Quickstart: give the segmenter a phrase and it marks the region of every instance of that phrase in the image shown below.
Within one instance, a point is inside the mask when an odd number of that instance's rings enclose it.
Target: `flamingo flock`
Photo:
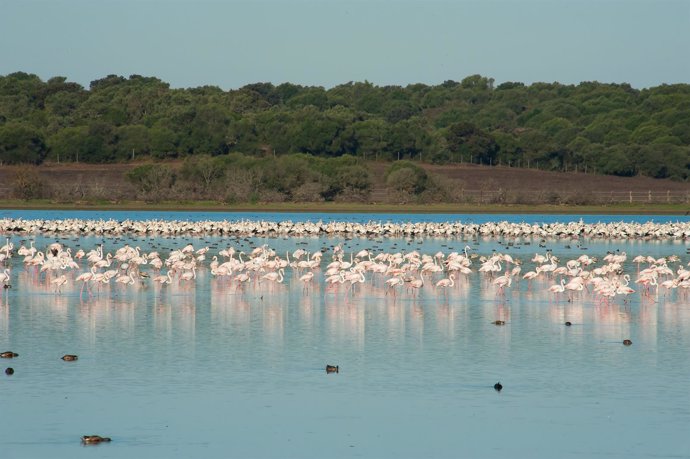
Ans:
[[[98,295],[108,287],[118,294],[129,289],[175,285],[181,288],[192,288],[200,279],[198,272],[208,272],[215,281],[227,285],[230,293],[246,293],[247,289],[268,291],[290,283],[301,286],[306,295],[315,284],[325,284],[325,292],[355,297],[364,285],[380,290],[382,296],[398,297],[405,294],[414,301],[422,295],[442,298],[447,302],[454,291],[471,288],[471,279],[482,279],[482,288],[491,289],[497,300],[504,300],[510,294],[520,294],[520,281],[527,281],[527,291],[533,291],[535,283],[553,301],[578,301],[586,296],[599,303],[609,303],[619,298],[624,302],[636,292],[643,298],[657,299],[676,293],[685,298],[690,290],[690,272],[676,255],[658,258],[640,255],[629,261],[626,252],[610,252],[600,259],[584,254],[564,262],[547,250],[523,261],[505,253],[494,252],[489,255],[471,254],[469,245],[461,252],[426,254],[416,250],[391,252],[371,248],[347,253],[340,244],[310,253],[302,248],[280,254],[266,243],[245,253],[232,245],[213,253],[208,246],[196,248],[190,243],[180,249],[143,252],[141,248],[125,244],[112,252],[106,252],[101,244],[86,252],[82,249],[75,250],[56,241],[39,251],[31,240],[28,247],[23,244],[16,252],[26,272],[55,294],[61,294],[73,286],[79,286],[79,297]],[[9,240],[0,250],[5,255],[0,263],[0,283],[8,289],[12,283],[12,259],[15,255],[14,244]],[[531,269],[522,275],[522,267],[529,263]],[[632,267],[637,272],[625,272]]]
[[[246,235],[263,236],[272,235],[305,236],[348,235],[378,237],[397,237],[412,236],[449,237],[468,236],[561,238],[568,237],[582,237],[596,239],[632,239],[659,240],[663,239],[686,240],[690,238],[690,221],[681,221],[662,223],[648,222],[644,223],[620,222],[601,223],[567,222],[545,223],[539,224],[506,222],[466,223],[458,222],[412,222],[402,223],[369,221],[364,223],[348,222],[332,222],[252,221],[248,220],[232,221],[212,221],[132,220],[74,219],[54,220],[2,218],[0,222],[0,234],[64,234],[87,235],[138,235],[161,236],[200,235]],[[4,251],[0,249],[0,258]]]

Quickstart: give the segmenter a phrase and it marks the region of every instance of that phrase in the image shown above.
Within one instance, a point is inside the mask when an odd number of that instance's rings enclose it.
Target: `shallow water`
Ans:
[[[363,223],[371,221],[380,222],[437,222],[458,221],[478,224],[498,221],[540,223],[564,222],[581,220],[585,223],[634,222],[649,222],[660,223],[680,221],[688,221],[689,216],[669,215],[614,215],[532,214],[487,214],[477,213],[451,214],[350,213],[278,212],[217,212],[155,211],[79,210],[16,210],[0,209],[0,218],[14,218],[59,220],[67,218],[117,220],[184,220],[189,221],[222,220],[307,221],[316,222],[345,221]]]
[[[244,291],[202,269],[193,285],[106,287],[90,296],[70,281],[60,295],[53,292],[43,277],[21,266],[21,256],[12,258],[12,288],[3,291],[0,312],[0,351],[14,350],[20,357],[0,360],[2,366],[16,369],[12,377],[1,374],[0,439],[3,458],[147,457],[184,458],[201,457],[375,457],[570,458],[689,457],[690,406],[685,387],[690,371],[690,300],[680,292],[649,298],[636,293],[607,305],[587,296],[555,300],[543,291],[552,281],[513,284],[504,297],[477,272],[459,281],[446,297],[428,284],[416,298],[403,290],[387,295],[379,277],[357,286],[354,294],[327,291],[321,280],[306,291],[290,269],[283,285],[251,284]],[[245,251],[266,243],[280,254],[300,247],[310,251],[325,249],[324,268],[332,246],[340,242],[347,253],[361,249],[429,252],[460,250],[467,244],[484,256],[498,249],[524,260],[523,273],[531,268],[530,257],[545,250],[529,239],[508,247],[493,239],[248,238],[64,238],[64,245],[87,250],[104,241],[108,251],[126,243],[164,252],[191,242],[195,247],[212,246],[208,256],[229,245]],[[600,256],[615,250],[658,257],[678,254],[686,265],[688,241],[581,241],[580,246],[556,240],[546,243],[563,260],[585,254]],[[84,447],[78,440],[84,434],[111,436],[113,443]],[[10,236],[16,245],[31,238],[41,250],[57,238]],[[325,374],[325,364],[340,365],[339,374]],[[79,354],[77,362],[62,362],[61,355]],[[499,394],[491,387],[499,380],[505,387]],[[633,275],[637,268],[628,261],[625,269]],[[493,326],[493,320],[506,320],[506,326]],[[634,342],[629,348],[621,344],[626,337]]]

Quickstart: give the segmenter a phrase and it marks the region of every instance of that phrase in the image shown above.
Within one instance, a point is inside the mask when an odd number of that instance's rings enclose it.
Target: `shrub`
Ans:
[[[36,199],[43,197],[44,188],[44,183],[36,170],[30,167],[24,167],[17,170],[12,185],[13,193],[15,197],[25,200]]]
[[[170,197],[170,190],[175,182],[175,174],[168,166],[157,164],[148,164],[133,169],[127,173],[126,177],[137,190],[139,198],[147,200],[160,200],[164,197]]]
[[[427,187],[428,176],[425,170],[409,161],[397,161],[390,166],[386,173],[386,184],[389,191],[403,195],[418,195],[425,191]]]

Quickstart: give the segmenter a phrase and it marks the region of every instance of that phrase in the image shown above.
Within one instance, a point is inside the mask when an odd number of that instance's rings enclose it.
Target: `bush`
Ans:
[[[401,195],[418,195],[426,190],[428,178],[426,171],[420,167],[409,161],[397,161],[390,166],[386,173],[386,183],[388,190]]]
[[[318,202],[324,200],[323,195],[324,190],[325,192],[325,186],[318,182],[309,182],[303,184],[293,191],[292,196],[292,200],[298,202]]]
[[[38,173],[34,168],[26,167],[27,168],[22,168],[17,171],[12,184],[13,193],[15,197],[26,200],[43,198],[44,187],[44,183]]]
[[[394,201],[402,203],[410,202],[418,194],[418,177],[412,169],[406,168],[402,169],[398,169],[387,176],[386,183],[389,193],[394,195]]]
[[[138,193],[138,198],[148,200],[158,201],[165,197],[170,198],[170,190],[175,182],[176,176],[169,166],[157,164],[148,164],[133,169],[127,173],[126,177],[136,189]]]
[[[225,165],[222,160],[206,155],[197,155],[186,158],[180,171],[180,177],[191,184],[194,189],[199,190],[205,198],[209,191],[225,174]]]

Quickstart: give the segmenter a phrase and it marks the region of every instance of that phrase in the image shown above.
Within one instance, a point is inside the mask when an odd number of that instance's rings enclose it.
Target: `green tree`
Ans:
[[[15,164],[24,163],[37,164],[41,163],[47,154],[47,150],[43,135],[41,131],[31,126],[24,123],[9,123],[0,127],[0,164]]]
[[[151,151],[151,142],[148,127],[141,125],[127,125],[116,128],[115,135],[116,139],[115,150],[115,154],[118,159],[132,159],[143,156],[148,156]]]
[[[76,162],[87,159],[90,152],[93,151],[92,138],[89,137],[89,131],[87,126],[77,126],[64,128],[48,138],[48,145],[50,152],[48,157],[53,161],[62,162],[72,161]]]
[[[485,164],[493,164],[497,157],[500,148],[493,137],[471,123],[465,122],[459,122],[449,126],[446,135],[449,150],[452,152],[470,156]]]

